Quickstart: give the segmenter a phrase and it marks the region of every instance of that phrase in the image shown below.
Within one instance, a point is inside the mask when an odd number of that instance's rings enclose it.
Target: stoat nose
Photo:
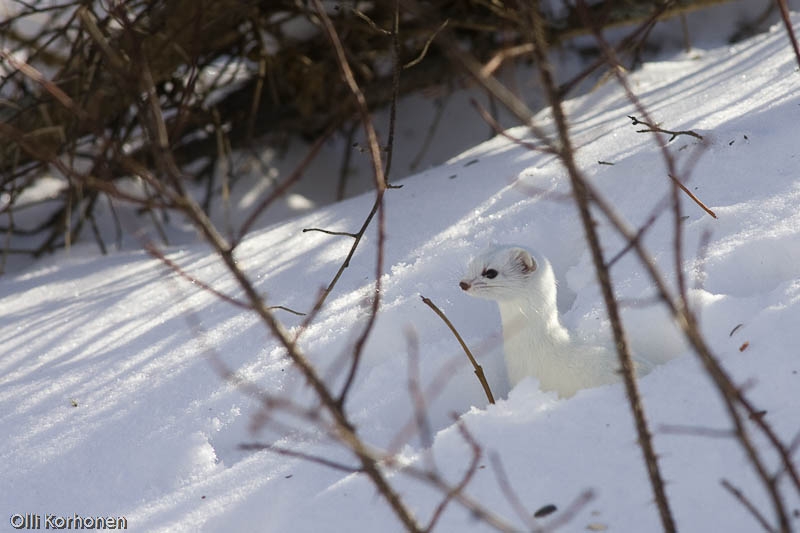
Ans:
[[[469,290],[471,286],[470,284],[465,281],[461,281],[459,284],[460,288],[465,291]]]

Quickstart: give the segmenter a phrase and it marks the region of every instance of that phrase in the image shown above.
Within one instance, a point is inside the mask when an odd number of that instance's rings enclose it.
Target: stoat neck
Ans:
[[[498,302],[502,322],[505,354],[509,377],[513,385],[528,375],[547,376],[563,363],[563,354],[569,351],[570,337],[568,330],[561,325],[555,303],[523,297],[518,299]]]
[[[525,331],[531,336],[543,339],[549,339],[553,344],[570,343],[569,331],[561,325],[556,304],[539,300],[533,302],[531,298],[522,297],[514,300],[498,301],[502,322],[505,330],[508,325],[510,329],[509,334],[515,330]]]

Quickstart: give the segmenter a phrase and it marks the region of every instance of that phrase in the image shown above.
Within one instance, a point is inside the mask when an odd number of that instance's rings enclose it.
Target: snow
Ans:
[[[92,244],[77,244],[67,253],[0,279],[3,310],[0,320],[0,479],[2,531],[14,514],[124,516],[133,531],[400,531],[401,526],[366,477],[265,451],[242,451],[240,443],[269,443],[355,465],[353,458],[308,426],[282,414],[266,425],[258,423],[259,404],[220,376],[220,363],[267,391],[311,406],[312,395],[258,319],[189,283],[141,250],[98,257]],[[612,531],[656,531],[660,525],[623,389],[619,384],[583,391],[567,401],[539,391],[531,377],[509,391],[501,356],[499,315],[494,304],[463,296],[457,284],[469,258],[490,242],[521,243],[549,257],[559,282],[559,305],[566,325],[585,339],[608,343],[608,325],[575,207],[559,195],[570,188],[554,157],[532,152],[498,136],[440,165],[399,181],[404,186],[386,193],[387,235],[383,303],[347,406],[363,440],[398,452],[400,461],[424,467],[433,461],[444,477],[457,483],[471,460],[471,451],[453,420],[455,413],[484,451],[466,494],[518,528],[524,526],[501,489],[491,456],[499,457],[511,487],[529,513],[551,503],[561,511],[588,489],[594,497],[569,521],[568,532],[603,526]],[[684,263],[694,304],[711,347],[785,443],[799,433],[800,339],[800,170],[796,128],[800,113],[797,65],[781,26],[744,42],[662,58],[629,75],[632,86],[657,121],[670,130],[692,129],[705,135],[705,144],[682,135],[668,146],[682,165],[696,160],[688,187],[719,216],[715,221],[684,195],[685,230]],[[612,267],[616,291],[629,305],[623,310],[634,351],[665,362],[639,382],[671,502],[680,531],[752,531],[760,528],[745,508],[720,486],[722,478],[737,486],[769,518],[772,507],[739,445],[733,439],[675,431],[675,425],[726,431],[730,425],[717,393],[654,297],[652,284],[629,254]],[[632,225],[642,224],[670,191],[661,156],[650,135],[638,133],[626,115],[638,115],[620,88],[611,82],[566,103],[582,169]],[[270,304],[306,311],[337,269],[350,245],[350,239],[300,230],[311,227],[351,232],[361,224],[374,199],[367,193],[252,233],[236,256]],[[375,259],[375,232],[370,230],[325,307],[301,338],[301,348],[331,382],[341,383],[340,367],[366,320]],[[224,293],[240,297],[239,288],[205,245],[189,244],[165,249],[172,262]],[[434,440],[429,447],[419,435],[401,433],[413,416],[408,384],[409,338],[418,337],[420,374]],[[427,295],[443,309],[479,358],[499,403],[489,406],[454,338],[419,298]],[[442,495],[399,471],[389,478],[422,523],[426,523]],[[644,239],[668,279],[674,279],[671,216],[663,214]],[[492,529],[453,503],[438,522],[438,531],[487,531]],[[624,244],[598,215],[607,257]],[[789,512],[800,510],[800,498],[782,477]],[[780,465],[760,435],[756,440],[772,472]],[[288,327],[297,329],[303,318],[275,311]],[[704,253],[698,255],[706,231],[711,236]]]

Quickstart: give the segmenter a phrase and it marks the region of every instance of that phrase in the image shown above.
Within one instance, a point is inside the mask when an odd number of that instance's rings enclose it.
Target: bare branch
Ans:
[[[279,198],[293,185],[300,179],[307,168],[311,163],[325,143],[335,131],[335,127],[331,126],[320,136],[315,141],[304,158],[289,176],[271,192],[271,194],[264,198],[248,217],[239,229],[237,239],[232,243],[232,247],[236,247],[250,230],[257,219],[271,204]]]
[[[435,39],[438,34],[447,26],[451,19],[445,19],[443,23],[433,32],[426,42],[422,50],[418,56],[414,59],[403,65],[403,68],[406,69],[410,68],[416,65],[422,61],[427,54],[429,48],[431,44]]]
[[[38,84],[53,97],[64,107],[82,119],[88,118],[85,112],[68,95],[36,69],[23,61],[18,60],[10,53],[6,50],[0,49],[0,56],[14,68]]]
[[[795,54],[798,65],[800,68],[800,45],[799,45],[794,31],[789,13],[789,9],[786,0],[776,0],[780,10],[782,20],[784,23],[785,28]]]
[[[491,404],[495,403],[493,395],[489,386],[482,368],[477,362],[464,341],[453,325],[443,312],[428,298],[421,296],[422,301],[434,311],[445,323],[454,335],[472,364],[474,372],[483,388],[488,400]]]
[[[711,216],[716,219],[717,217],[715,213],[710,209],[698,198],[676,177],[671,174],[667,174],[677,186],[705,211]]]
[[[649,132],[660,133],[671,135],[670,139],[666,142],[670,142],[680,135],[686,135],[691,136],[700,140],[703,140],[703,136],[691,130],[675,131],[667,130],[662,128],[658,125],[645,121],[640,120],[633,116],[628,116],[628,118],[632,120],[632,125],[643,125],[647,127],[644,129],[637,130],[638,133],[645,133]]]
[[[681,226],[680,207],[677,198],[677,185],[673,185],[673,207],[675,223],[675,257],[678,281],[678,299],[673,299],[665,283],[639,242],[634,242],[634,248],[648,274],[656,285],[663,300],[716,385],[735,428],[737,439],[744,449],[751,463],[769,494],[782,529],[789,529],[789,521],[783,501],[774,478],[770,476],[748,433],[740,414],[737,410],[737,404],[741,405],[765,435],[779,455],[796,488],[800,493],[800,478],[785,447],[769,425],[759,416],[754,416],[759,412],[736,386],[711,352],[697,326],[696,320],[689,309],[685,289],[685,283],[681,261]],[[605,201],[596,195],[595,202],[615,228],[628,239],[632,239],[633,234]],[[629,99],[646,118],[651,123],[643,106],[633,93],[627,81],[618,68],[613,71]],[[595,27],[595,36],[610,64],[618,64],[613,50],[609,47],[599,30]],[[657,139],[669,173],[674,175],[674,162],[661,139]]]
[[[254,442],[252,443],[244,443],[239,445],[239,449],[246,451],[258,451],[267,450],[276,454],[294,458],[296,458],[350,474],[355,473],[363,473],[363,469],[351,466],[328,459],[324,457],[306,453],[290,448],[283,447],[272,444],[266,444]]]
[[[358,233],[345,232],[335,231],[318,228],[305,228],[301,231],[304,233],[309,232],[318,232],[323,233],[328,235],[339,236],[347,236],[356,239],[360,237]]]
[[[446,508],[456,497],[462,493],[475,474],[477,470],[482,454],[481,447],[470,433],[463,421],[456,419],[455,423],[461,436],[471,449],[472,456],[471,460],[460,481],[454,486],[445,492],[445,496],[434,511],[428,525],[425,529],[426,532],[430,533],[433,529]]]
[[[249,304],[236,299],[221,292],[202,281],[189,274],[173,261],[168,258],[151,242],[146,242],[143,247],[150,255],[163,263],[181,277],[204,290],[213,294],[220,299],[240,308],[251,310],[252,306]]]
[[[399,4],[400,0],[394,0],[393,24],[392,33],[392,55],[393,70],[392,75],[392,90],[386,151],[386,159],[384,173],[387,178],[387,188],[401,188],[402,185],[396,186],[388,183],[388,177],[390,174],[393,158],[394,150],[394,141],[396,122],[397,101],[399,96],[400,88],[400,74],[401,70],[400,63],[400,8]]]
[[[561,97],[555,83],[546,54],[547,44],[544,39],[544,28],[542,18],[537,6],[533,8],[530,15],[532,24],[529,35],[534,45],[534,53],[542,84],[546,92],[558,133],[558,137],[561,148],[559,154],[568,174],[600,286],[622,369],[622,377],[629,403],[633,416],[640,445],[663,528],[665,532],[675,532],[676,528],[648,427],[635,375],[633,364],[614,293],[611,278],[604,260],[596,228],[589,209],[590,194],[586,182],[576,163],[566,117],[562,108]]]
[[[740,502],[756,520],[767,533],[775,533],[775,531],[751,501],[746,497],[742,491],[725,479],[720,480],[720,484]]]
[[[490,113],[475,99],[471,97],[470,102],[484,120],[492,129],[495,133],[502,136],[520,146],[532,151],[547,153],[552,154],[557,154],[557,151],[552,147],[547,145],[541,146],[513,136],[503,129]]]
[[[494,452],[490,452],[489,458],[495,478],[502,493],[511,506],[514,511],[529,531],[536,529],[536,525],[529,510],[524,505],[517,494],[512,487],[504,468],[500,456]]]
[[[427,415],[427,407],[424,394],[420,384],[419,351],[419,339],[414,329],[409,327],[406,331],[406,336],[408,348],[408,377],[407,379],[409,394],[411,396],[413,408],[413,414],[420,437],[422,446],[427,450],[433,445],[433,433],[431,429],[430,421]],[[433,461],[432,454],[428,453],[425,458],[429,461],[428,468],[432,471],[436,470]]]

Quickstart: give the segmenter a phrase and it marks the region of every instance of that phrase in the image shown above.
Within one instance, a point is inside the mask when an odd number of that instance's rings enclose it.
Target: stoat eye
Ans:
[[[494,279],[498,274],[497,270],[493,269],[486,269],[482,272],[482,276],[487,278],[490,279]]]

